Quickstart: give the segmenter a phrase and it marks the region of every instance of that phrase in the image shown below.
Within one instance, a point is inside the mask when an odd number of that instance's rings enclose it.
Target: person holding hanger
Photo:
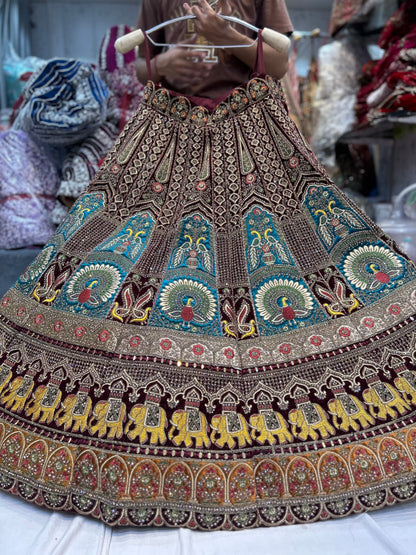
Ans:
[[[260,28],[267,27],[288,35],[292,33],[293,29],[284,0],[191,0],[187,3],[177,0],[143,0],[137,28],[148,29],[164,21],[185,15],[196,15],[196,20],[192,19],[168,26],[150,35],[155,42],[173,44],[197,44],[201,47],[197,49],[178,46],[163,50],[150,43],[152,80],[180,93],[209,98],[216,98],[228,93],[231,89],[247,81],[254,68],[256,57],[256,44],[252,44],[254,39],[254,33],[247,28],[222,19],[219,14],[235,16]],[[278,79],[284,76],[287,69],[287,55],[278,52],[268,45],[263,44],[266,73]],[[144,45],[142,45],[136,67],[138,79],[145,84],[149,78],[146,66]],[[236,48],[231,45],[252,45],[242,48]],[[213,48],[212,45],[224,45],[224,49]]]

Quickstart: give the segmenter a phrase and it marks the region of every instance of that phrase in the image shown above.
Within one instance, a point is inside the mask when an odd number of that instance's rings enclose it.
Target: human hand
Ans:
[[[191,7],[188,3],[184,3],[184,7],[188,15],[192,15],[196,16],[195,27],[197,34],[203,35],[207,40],[213,44],[222,45],[226,45],[229,41],[227,39],[230,34],[231,28],[229,22],[220,17],[219,14],[226,15],[231,15],[231,8],[228,0],[219,0],[218,3],[219,7],[217,13],[206,0],[199,0],[199,4]]]
[[[174,88],[181,91],[189,89],[198,84],[203,80],[209,77],[212,66],[212,64],[202,62],[208,53],[181,45],[195,43],[197,37],[194,35],[189,39],[182,41],[180,46],[173,47],[157,57],[156,62],[156,71]]]

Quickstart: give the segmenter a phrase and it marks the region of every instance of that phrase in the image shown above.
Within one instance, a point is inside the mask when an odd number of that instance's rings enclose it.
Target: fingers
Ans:
[[[205,16],[209,14],[215,14],[214,10],[211,7],[207,0],[199,0],[199,5],[193,5],[192,7],[187,3],[184,4],[184,7],[188,15],[194,15],[198,20]]]
[[[206,52],[189,49],[182,47],[174,47],[165,53],[166,59],[164,63],[163,71],[165,75],[169,75],[181,77],[188,76],[194,77],[199,80],[208,76],[212,68],[212,64],[204,63],[204,59],[207,55]]]
[[[193,49],[189,49],[187,52],[187,58],[188,62],[190,60],[195,63],[202,62],[205,58],[207,54],[205,51],[201,51]]]
[[[207,1],[208,0],[200,0],[199,3],[199,4],[203,11],[208,11],[212,10],[211,6],[210,5]]]
[[[181,44],[194,44],[196,42],[197,38],[198,37],[196,33],[195,33],[190,37],[181,41]]]
[[[189,4],[188,3],[184,3],[183,6],[185,10],[187,15],[193,15],[192,10]]]
[[[230,15],[232,11],[228,0],[220,0],[219,3],[219,8],[217,13],[224,15]]]
[[[195,63],[202,62],[207,55],[205,51],[187,48],[181,44],[171,49],[173,51],[172,56],[176,56],[176,59],[181,59],[186,61]]]
[[[208,64],[203,62],[204,54],[201,56],[194,56],[194,53],[188,53],[188,56],[176,60],[176,67],[181,70],[184,70],[189,73],[193,74],[197,74],[204,75],[210,72],[212,68],[213,64]]]
[[[197,14],[198,10],[200,13],[199,7],[195,5],[191,7],[188,3],[184,3],[183,6],[185,10],[187,15],[194,15],[198,17]]]
[[[184,59],[188,62],[192,62],[194,64],[203,63],[204,58],[206,57],[206,53],[204,52],[194,52],[190,51],[192,52],[188,52]]]

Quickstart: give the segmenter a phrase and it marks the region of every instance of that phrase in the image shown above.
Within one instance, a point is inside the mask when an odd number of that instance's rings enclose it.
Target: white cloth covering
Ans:
[[[5,555],[220,555],[227,553],[234,555],[324,555],[328,554],[341,555],[414,555],[416,551],[416,503],[404,504],[366,514],[325,522],[320,522],[307,525],[286,526],[233,532],[196,532],[185,529],[150,529],[121,528],[113,529],[89,518],[44,510],[10,495],[0,493],[0,554]]]

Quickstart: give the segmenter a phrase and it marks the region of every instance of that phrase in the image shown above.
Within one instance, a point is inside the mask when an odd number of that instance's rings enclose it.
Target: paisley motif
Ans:
[[[55,252],[55,249],[54,245],[46,245],[42,250],[33,262],[29,266],[24,273],[20,276],[19,281],[21,283],[31,282],[37,279],[47,267]]]

